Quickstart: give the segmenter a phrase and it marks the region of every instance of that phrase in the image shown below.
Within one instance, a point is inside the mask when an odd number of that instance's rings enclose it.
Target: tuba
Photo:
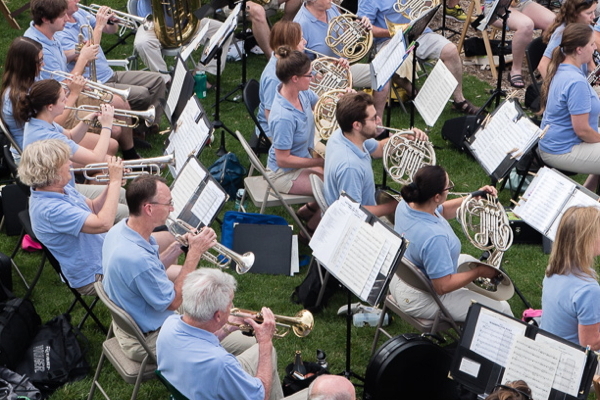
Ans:
[[[402,185],[406,185],[412,182],[414,174],[423,166],[436,164],[436,155],[431,141],[423,141],[407,139],[403,135],[413,133],[409,130],[404,131],[390,128],[380,127],[394,132],[393,133],[383,148],[383,160],[384,166],[390,177],[396,182]]]
[[[366,56],[370,49],[373,43],[373,32],[360,23],[360,18],[338,5],[336,6],[346,13],[333,18],[329,21],[327,35],[325,38],[325,44],[336,54],[347,59],[351,63],[357,62]]]
[[[201,0],[152,0],[154,31],[162,46],[168,48],[180,47],[190,41],[197,30],[199,26],[199,22],[193,12],[201,7]]]
[[[475,198],[471,193],[463,201],[457,212],[457,218],[460,222],[466,236],[473,245],[482,251],[490,251],[490,256],[484,263],[472,257],[466,262],[459,265],[458,272],[468,271],[480,265],[485,265],[498,270],[498,275],[492,279],[484,278],[478,278],[467,285],[469,289],[496,300],[507,300],[514,295],[514,286],[510,278],[501,268],[501,263],[504,252],[510,248],[513,240],[513,233],[510,227],[507,214],[505,210],[496,197],[486,192],[484,197]]]
[[[339,126],[336,119],[336,111],[337,103],[341,96],[345,94],[347,90],[341,89],[333,89],[322,94],[316,104],[313,112],[316,131],[321,140],[327,141],[331,135]]]

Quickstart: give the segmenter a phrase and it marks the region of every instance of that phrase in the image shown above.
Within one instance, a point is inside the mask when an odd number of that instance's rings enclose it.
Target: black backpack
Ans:
[[[320,305],[317,308],[316,304],[322,285],[319,274],[318,267],[314,264],[309,270],[303,282],[295,288],[291,296],[291,301],[297,304],[302,304],[304,308],[314,313],[320,312],[327,302],[339,288],[339,281],[330,275],[327,281],[326,288]]]

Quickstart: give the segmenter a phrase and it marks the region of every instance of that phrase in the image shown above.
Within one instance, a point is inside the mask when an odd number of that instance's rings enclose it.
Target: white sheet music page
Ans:
[[[533,399],[540,400],[548,400],[560,359],[560,351],[554,349],[548,346],[544,343],[537,342],[524,336],[521,336],[516,339],[515,344],[510,353],[502,382],[519,380],[523,380],[527,383],[531,390]]]
[[[226,201],[226,195],[216,183],[212,180],[208,180],[204,188],[197,199],[192,208],[192,213],[205,225],[209,225],[222,203]]]
[[[370,272],[361,294],[360,298],[368,298],[378,275],[380,273],[387,277],[395,257],[399,250],[402,243],[402,239],[395,235],[390,235],[386,227],[380,222],[375,222],[373,225],[373,231],[378,235],[382,237],[384,241],[378,254],[374,266]]]
[[[371,71],[372,87],[381,90],[386,83],[390,80],[394,73],[401,65],[408,55],[406,49],[406,45],[403,38],[405,36],[399,32],[399,33],[393,36],[389,41],[376,55],[370,65]]]
[[[196,101],[195,97],[190,97],[176,124],[175,129],[171,133],[169,137],[169,144],[166,150],[167,154],[174,154],[176,162],[175,167],[175,176],[178,175],[185,162],[190,155],[196,156],[199,150],[206,142],[210,133],[210,129],[206,124],[205,119],[201,117],[203,112]]]
[[[537,175],[532,181],[522,197],[518,204],[514,209],[514,213],[522,219],[529,225],[543,234],[546,235],[557,217],[573,193],[576,189],[576,184],[572,181],[549,168],[543,167],[538,171]]]
[[[169,113],[168,118],[170,120],[172,119],[172,115],[176,107],[179,100],[179,94],[181,93],[186,74],[188,72],[185,65],[178,56],[173,78],[172,79],[171,87],[167,101],[167,106],[165,111]]]
[[[485,308],[481,308],[470,347],[471,350],[499,365],[506,367],[509,351],[514,345],[517,338],[525,335],[527,326],[503,315]]]
[[[197,160],[191,159],[190,162],[185,163],[185,167],[180,172],[171,190],[171,194],[174,202],[174,210],[171,214],[171,218],[178,218],[186,205],[190,200],[198,187],[206,176],[206,171],[201,168]]]
[[[587,358],[587,355],[583,350],[577,349],[546,336],[542,332],[536,335],[535,341],[543,344],[555,350],[559,351],[560,355],[560,360],[554,380],[552,384],[552,388],[577,398],[580,384],[583,378],[583,374]]]
[[[479,130],[475,133],[474,139],[470,146],[485,171],[490,175],[500,166],[507,156],[519,159],[533,144],[542,131],[525,116],[521,117],[515,102],[509,100],[502,103],[485,126],[482,125]]]
[[[194,51],[199,47],[200,43],[205,37],[208,30],[210,24],[207,23],[200,32],[199,32],[194,36],[193,40],[189,42],[186,46],[184,46],[180,52],[182,58],[185,62]]]
[[[590,206],[593,207],[600,208],[600,203],[589,196],[584,192],[580,190],[574,190],[572,197],[570,197],[564,207],[562,208],[545,236],[554,241],[557,232],[558,226],[563,215],[569,208],[574,207],[586,207]]]
[[[458,82],[442,61],[439,59],[434,68],[425,82],[415,99],[415,106],[425,122],[430,127],[434,126],[436,122],[458,84]]]
[[[209,43],[205,47],[203,53],[203,59],[207,56],[218,46],[223,44],[226,35],[234,30],[237,24],[237,19],[243,2],[238,2],[235,7],[227,18],[215,33],[210,39]],[[224,51],[228,51],[225,48]]]

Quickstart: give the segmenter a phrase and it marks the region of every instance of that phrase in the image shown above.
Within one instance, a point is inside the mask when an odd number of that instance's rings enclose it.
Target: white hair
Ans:
[[[206,322],[210,320],[217,311],[225,311],[229,306],[237,286],[234,277],[221,271],[220,269],[208,268],[201,268],[187,275],[184,282],[182,290],[182,295],[183,299],[182,306],[184,313],[193,319],[198,322]]]

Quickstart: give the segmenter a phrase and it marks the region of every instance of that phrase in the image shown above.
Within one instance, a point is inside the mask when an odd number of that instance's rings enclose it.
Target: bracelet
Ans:
[[[112,129],[112,128],[107,126],[104,126],[100,129],[108,129],[110,132]]]

